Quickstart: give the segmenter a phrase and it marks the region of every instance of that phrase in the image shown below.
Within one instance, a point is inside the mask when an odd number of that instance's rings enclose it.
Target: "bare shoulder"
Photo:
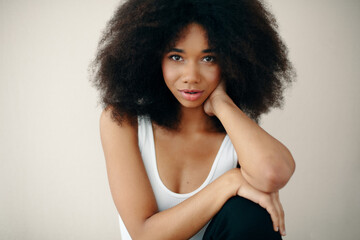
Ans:
[[[102,132],[106,132],[109,130],[126,131],[135,132],[136,134],[137,128],[137,124],[132,120],[128,118],[124,117],[123,121],[119,122],[113,117],[113,108],[111,107],[106,107],[101,114],[100,119],[100,131]]]
[[[127,164],[127,160],[130,156],[134,157],[134,155],[139,155],[138,143],[137,136],[137,125],[134,125],[130,120],[125,118],[120,123],[113,117],[112,108],[108,107],[109,108],[104,109],[100,117],[100,131],[101,141],[105,157],[107,163],[116,161],[118,165],[119,164]]]
[[[101,141],[104,152],[105,158],[107,162],[111,161],[115,161],[119,163],[126,164],[129,156],[139,155],[137,136],[137,125],[134,125],[130,120],[125,118],[119,123],[113,116],[113,108],[109,107],[104,109],[100,117],[100,131]]]

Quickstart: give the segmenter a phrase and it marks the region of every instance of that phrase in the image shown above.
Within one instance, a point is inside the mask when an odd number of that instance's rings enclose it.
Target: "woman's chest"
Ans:
[[[156,134],[155,141],[155,148],[156,162],[158,173],[163,184],[171,191],[177,193],[189,193],[201,186],[208,176],[223,140],[225,135],[221,133],[213,133],[200,136],[190,136],[186,137],[182,136],[166,135]]]

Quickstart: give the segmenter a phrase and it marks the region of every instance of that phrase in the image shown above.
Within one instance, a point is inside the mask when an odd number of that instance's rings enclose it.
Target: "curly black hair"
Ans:
[[[200,25],[206,30],[209,46],[215,50],[218,62],[221,69],[221,77],[225,82],[228,95],[240,109],[257,123],[261,114],[268,112],[271,107],[281,107],[283,102],[283,91],[294,79],[295,73],[287,55],[287,49],[277,32],[278,27],[275,18],[268,10],[263,2],[254,0],[128,0],[119,7],[108,24],[99,43],[97,54],[92,66],[94,73],[93,83],[100,90],[102,104],[113,108],[113,117],[120,123],[126,117],[134,118],[140,115],[147,115],[158,125],[172,129],[176,129],[179,121],[179,103],[165,85],[161,68],[161,60],[165,52],[174,45],[182,30],[191,23],[196,23]],[[214,117],[215,124],[220,131],[224,131],[220,122]]]

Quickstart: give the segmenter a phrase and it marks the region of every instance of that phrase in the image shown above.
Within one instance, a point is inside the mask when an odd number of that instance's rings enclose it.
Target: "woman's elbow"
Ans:
[[[295,170],[295,163],[291,155],[290,154],[290,158],[285,161],[281,164],[280,164],[273,166],[266,170],[264,174],[266,183],[266,186],[267,192],[273,192],[278,190],[284,187],[290,179],[293,174]]]

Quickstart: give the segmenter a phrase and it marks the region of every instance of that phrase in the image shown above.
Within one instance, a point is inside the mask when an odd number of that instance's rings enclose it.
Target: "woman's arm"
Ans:
[[[284,186],[288,181],[295,169],[295,163],[291,154],[287,148],[275,138],[270,135],[253,121],[236,106],[232,100],[226,93],[224,87],[224,83],[220,83],[207,101],[204,108],[208,115],[216,115],[223,125],[233,144],[237,153],[239,162],[243,176],[251,185],[260,190],[266,192],[275,192]]]
[[[188,239],[201,229],[220,209],[229,198],[236,195],[242,180],[239,169],[234,169],[229,171],[210,184],[198,193],[174,207],[164,211],[158,212],[156,201],[142,161],[138,146],[137,131],[137,127],[132,125],[126,120],[119,126],[111,117],[111,110],[109,109],[103,112],[100,121],[101,138],[105,156],[111,192],[116,206],[129,232],[133,239]]]

